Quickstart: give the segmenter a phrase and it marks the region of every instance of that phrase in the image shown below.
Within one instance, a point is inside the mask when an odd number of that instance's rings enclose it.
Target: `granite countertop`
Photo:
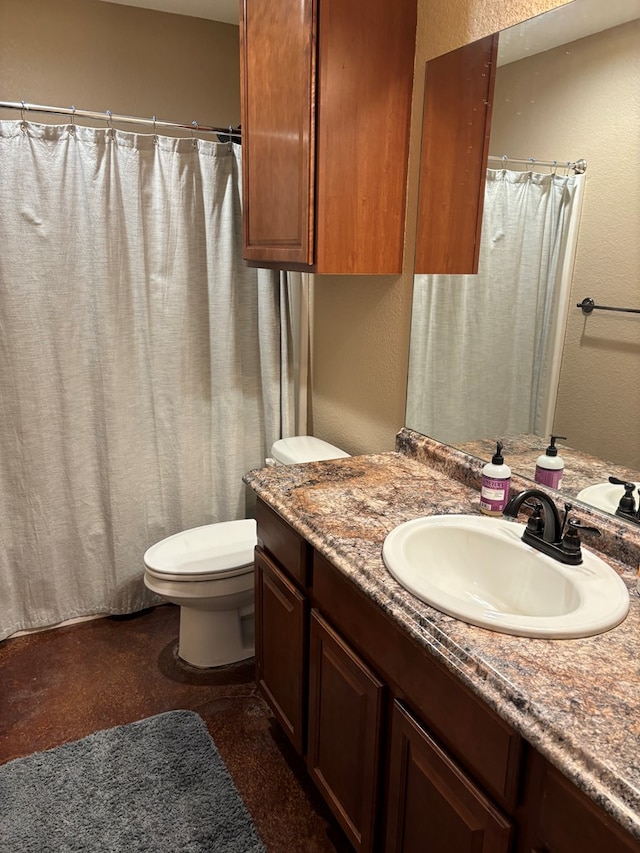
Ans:
[[[594,637],[564,641],[515,637],[468,625],[433,609],[410,594],[389,575],[380,555],[385,537],[395,526],[416,517],[437,513],[466,513],[479,511],[478,479],[481,462],[406,429],[398,435],[398,451],[322,462],[259,469],[248,473],[243,480],[320,552],[398,622],[539,751],[635,837],[640,839],[640,600],[635,591],[636,572],[640,558],[640,535],[613,517],[585,510],[579,514],[587,524],[597,522],[602,531],[602,556],[620,574],[630,590],[631,605],[628,617],[616,628]],[[532,484],[514,477],[512,487],[517,490]]]

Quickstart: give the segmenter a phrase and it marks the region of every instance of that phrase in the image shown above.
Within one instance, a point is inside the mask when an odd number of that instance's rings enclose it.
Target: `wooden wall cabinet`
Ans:
[[[491,110],[495,80],[498,33],[426,62],[422,146],[420,168],[415,274],[476,274],[478,266],[491,119]]]
[[[399,274],[402,270],[410,119],[414,66],[417,1],[409,0],[242,0],[240,28],[241,48],[241,100],[242,108],[244,257],[250,264],[330,274]]]

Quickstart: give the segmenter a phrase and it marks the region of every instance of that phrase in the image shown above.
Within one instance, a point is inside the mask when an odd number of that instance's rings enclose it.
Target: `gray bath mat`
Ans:
[[[75,742],[9,762],[0,768],[0,850],[4,853],[145,853],[255,853],[265,850],[226,767],[200,716],[190,711],[172,711],[130,724],[101,731]]]

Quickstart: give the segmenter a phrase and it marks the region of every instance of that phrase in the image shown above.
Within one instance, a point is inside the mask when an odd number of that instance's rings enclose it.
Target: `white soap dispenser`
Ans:
[[[508,503],[509,497],[511,470],[504,462],[502,454],[503,446],[502,442],[497,441],[496,452],[493,456],[491,463],[487,463],[482,470],[480,501],[480,511],[487,515],[500,516]]]
[[[564,471],[564,460],[559,454],[554,442],[558,439],[567,440],[564,436],[551,435],[550,440],[550,444],[547,448],[545,453],[540,455],[537,459],[534,478],[537,483],[556,489],[561,487]]]

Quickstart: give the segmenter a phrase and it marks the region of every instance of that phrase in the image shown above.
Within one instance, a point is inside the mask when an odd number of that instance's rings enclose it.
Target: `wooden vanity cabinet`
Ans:
[[[332,274],[399,274],[402,270],[408,154],[417,14],[417,0],[242,0],[240,8],[244,258],[253,265]]]
[[[256,654],[258,679],[262,692],[300,754],[306,755],[308,771],[356,850],[371,853],[589,853],[640,853],[640,844],[528,744],[519,735],[344,574],[311,547],[278,514],[257,499],[258,547],[256,551]]]

